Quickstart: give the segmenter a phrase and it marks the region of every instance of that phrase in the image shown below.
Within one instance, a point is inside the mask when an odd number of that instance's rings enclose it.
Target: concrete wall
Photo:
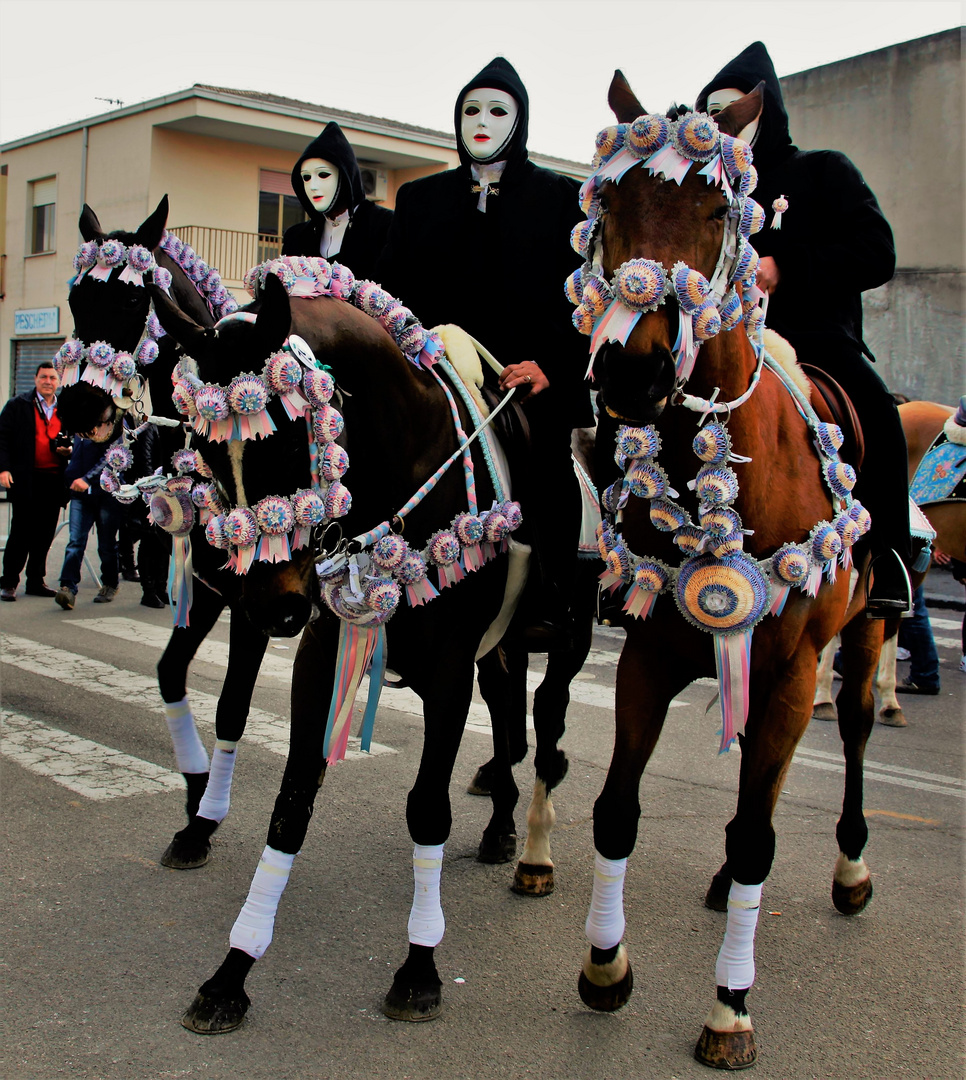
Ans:
[[[964,88],[961,28],[921,38],[781,79],[793,140],[804,149],[832,148],[845,152],[860,169],[895,231],[898,267],[893,281],[864,296],[866,341],[877,358],[879,372],[892,389],[910,396],[955,404],[966,389],[963,329],[964,301],[964,230],[966,223],[963,140]]]

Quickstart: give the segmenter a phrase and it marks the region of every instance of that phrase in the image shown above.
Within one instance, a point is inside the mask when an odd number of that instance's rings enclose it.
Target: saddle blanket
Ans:
[[[921,506],[943,501],[966,501],[966,447],[949,441],[944,433],[940,433],[924,456],[917,470],[910,487],[910,496],[915,503]]]

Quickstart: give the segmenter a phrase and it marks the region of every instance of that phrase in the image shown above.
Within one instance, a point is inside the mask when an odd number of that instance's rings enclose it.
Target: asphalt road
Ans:
[[[457,767],[442,886],[447,932],[436,958],[444,986],[444,1014],[432,1024],[408,1025],[385,1020],[378,1005],[405,953],[412,885],[404,806],[418,760],[422,726],[405,691],[386,691],[374,734],[381,752],[352,758],[330,770],[278,916],[274,943],[247,980],[253,1008],[237,1033],[207,1039],[188,1032],[177,1021],[198,987],[218,966],[260,853],[284,758],[291,641],[273,641],[236,771],[232,811],[217,834],[209,866],[185,873],[161,868],[157,859],[183,819],[183,796],[153,677],[169,616],[138,606],[139,586],[126,584],[112,606],[91,605],[94,589],[83,585],[73,613],[25,596],[2,607],[3,1008],[0,1023],[0,1076],[5,1080],[101,1080],[350,1078],[412,1080],[536,1076],[558,1080],[708,1077],[690,1054],[714,994],[714,968],[724,917],[703,908],[702,897],[723,852],[723,828],[734,807],[739,752],[717,756],[717,711],[705,712],[714,687],[695,684],[676,701],[642,787],[643,821],[626,882],[627,945],[635,971],[635,995],[616,1015],[592,1014],[575,991],[593,866],[591,814],[611,753],[613,684],[620,632],[601,632],[574,694],[565,742],[571,772],[554,799],[558,818],[553,840],[557,887],[552,897],[530,901],[509,892],[513,866],[484,867],[474,859],[489,803],[465,794],[465,783],[490,751],[484,713],[474,710]],[[941,609],[933,617],[942,663],[943,692],[938,698],[905,697],[907,729],[876,727],[867,754],[866,801],[875,896],[866,912],[850,920],[836,914],[829,898],[842,779],[836,726],[813,721],[796,755],[776,817],[779,853],[764,892],[757,942],[758,979],[748,1001],[759,1042],[759,1079],[963,1077],[963,724],[966,675],[958,671],[960,612]],[[191,672],[191,694],[209,745],[226,652],[227,623],[221,622]],[[515,773],[525,799],[533,776],[528,759]],[[525,832],[525,802],[516,823]]]

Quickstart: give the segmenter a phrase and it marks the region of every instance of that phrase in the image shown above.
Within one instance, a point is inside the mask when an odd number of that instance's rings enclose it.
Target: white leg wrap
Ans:
[[[414,899],[408,924],[409,941],[413,944],[434,947],[442,940],[445,928],[445,921],[440,901],[440,880],[444,845],[424,846],[416,844],[413,853]]]
[[[295,856],[265,846],[245,903],[230,932],[230,945],[257,959],[261,958],[272,941],[274,923],[279,901],[287,883]]]
[[[164,710],[173,744],[178,770],[183,773],[205,773],[209,771],[209,761],[207,753],[198,733],[187,697],[178,702],[172,703],[164,703]]]
[[[585,925],[585,934],[591,945],[601,949],[610,949],[619,944],[623,938],[625,926],[623,907],[623,888],[627,862],[626,858],[614,861],[595,853],[594,882],[590,909]]]
[[[759,913],[762,885],[744,885],[732,882],[728,903],[727,927],[716,965],[716,984],[732,990],[748,989],[752,986],[755,976],[754,951],[754,938]]]
[[[208,784],[199,805],[198,816],[219,822],[223,820],[229,811],[231,786],[236,757],[237,742],[217,739],[210,767]]]

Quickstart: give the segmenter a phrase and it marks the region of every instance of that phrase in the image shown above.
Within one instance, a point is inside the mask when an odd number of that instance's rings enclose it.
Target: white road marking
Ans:
[[[966,800],[966,783],[961,779],[903,767],[889,765],[866,759],[864,766],[864,781],[878,781],[915,789],[940,793]],[[835,772],[844,775],[844,763],[841,755],[827,752],[798,747],[794,758],[795,762],[818,770]]]
[[[46,777],[78,794],[94,800],[158,793],[183,788],[184,782],[181,775],[148,762],[48,725],[24,715],[4,710],[0,715],[0,750],[4,756],[32,772]]]

